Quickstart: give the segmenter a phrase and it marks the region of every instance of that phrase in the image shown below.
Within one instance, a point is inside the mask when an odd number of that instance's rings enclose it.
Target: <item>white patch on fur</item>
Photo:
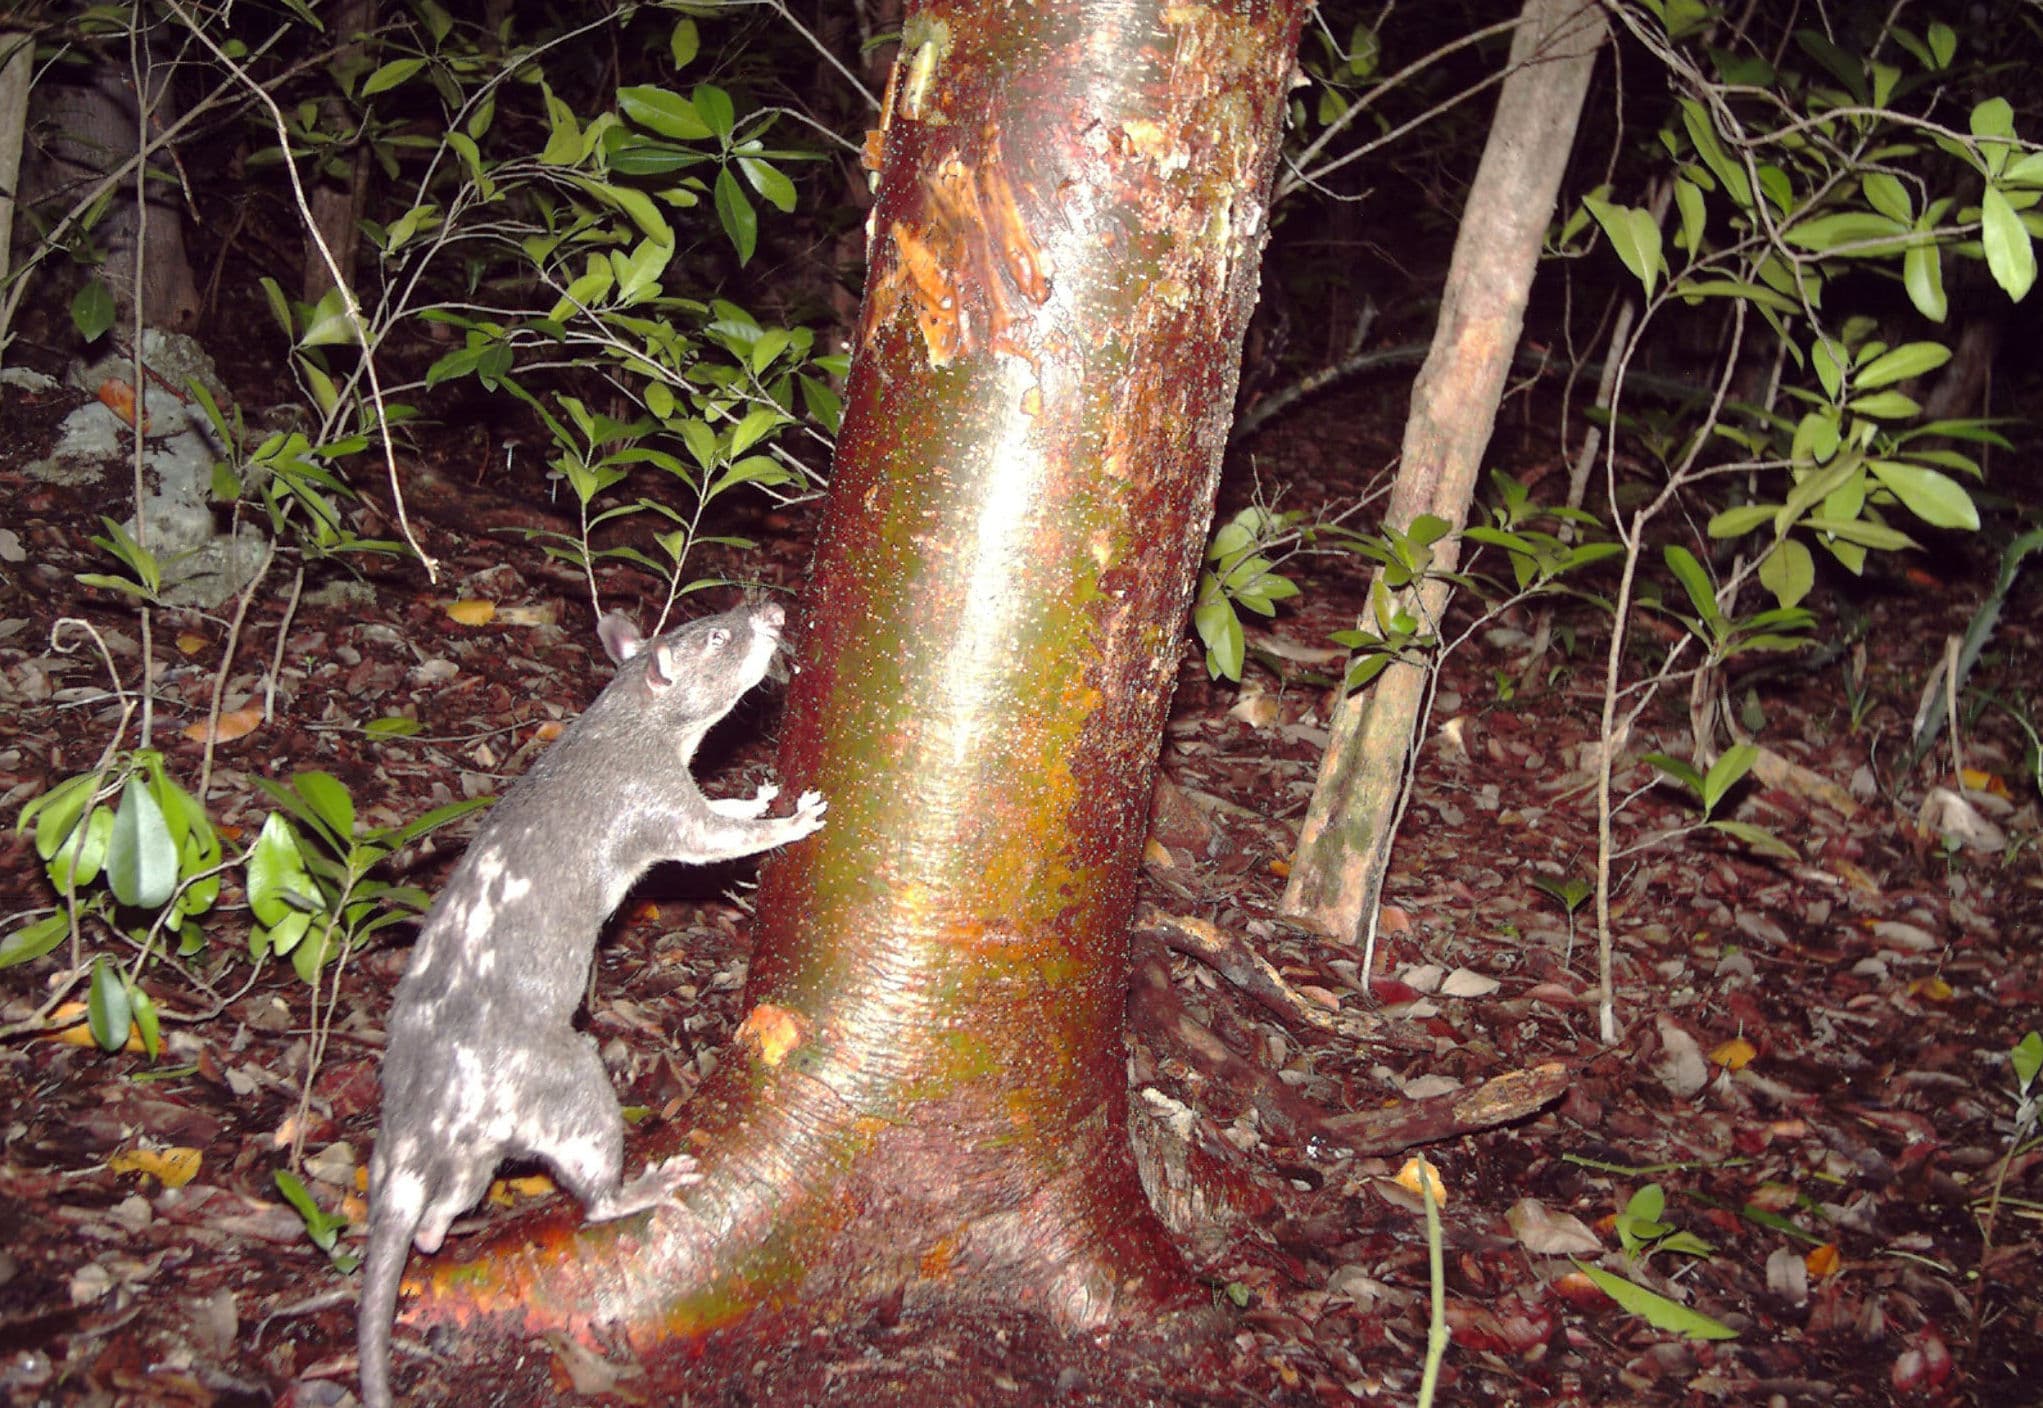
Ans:
[[[382,1201],[384,1209],[401,1225],[410,1225],[423,1214],[426,1190],[423,1179],[402,1160],[404,1151],[400,1150],[390,1175],[376,1191],[377,1197]]]

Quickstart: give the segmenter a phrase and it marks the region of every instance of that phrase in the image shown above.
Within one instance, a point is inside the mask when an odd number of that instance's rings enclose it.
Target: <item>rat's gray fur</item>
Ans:
[[[370,1408],[388,1408],[390,1338],[407,1247],[437,1252],[452,1222],[480,1198],[500,1161],[514,1156],[543,1158],[582,1203],[588,1220],[607,1220],[650,1208],[695,1177],[692,1159],[680,1155],[622,1182],[624,1119],[592,1039],[573,1030],[601,925],[639,876],[659,861],[706,863],[754,854],[804,837],[823,825],[824,801],[804,792],[792,817],[764,816],[778,789],[767,784],[753,798],[706,799],[688,767],[708,729],[765,675],[779,644],[783,610],[767,603],[700,620],[648,643],[620,616],[605,617],[598,632],[621,669],[593,704],[494,807],[428,914],[393,1003],[382,1070],[383,1123],[371,1162],[369,1234],[358,1319],[361,1395]]]

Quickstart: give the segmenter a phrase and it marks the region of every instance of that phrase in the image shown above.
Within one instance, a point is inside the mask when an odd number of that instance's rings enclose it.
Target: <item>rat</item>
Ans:
[[[660,861],[706,863],[756,854],[805,837],[823,825],[825,802],[815,791],[802,793],[792,816],[766,816],[779,788],[767,783],[751,798],[708,799],[690,776],[690,762],[708,730],[765,676],[781,641],[782,607],[760,603],[703,619],[648,641],[621,615],[605,616],[597,633],[619,670],[600,695],[493,808],[429,911],[393,1001],[382,1068],[382,1123],[371,1163],[368,1246],[358,1316],[361,1393],[369,1408],[388,1408],[390,1338],[407,1248],[437,1252],[453,1220],[477,1202],[503,1158],[536,1156],[549,1164],[595,1222],[650,1209],[697,1176],[692,1157],[676,1155],[623,1182],[624,1120],[593,1039],[571,1025],[589,979],[599,929],[637,879]]]

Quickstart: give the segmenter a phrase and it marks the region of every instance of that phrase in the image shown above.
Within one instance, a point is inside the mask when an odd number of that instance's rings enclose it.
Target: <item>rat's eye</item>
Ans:
[[[720,650],[729,643],[732,632],[727,628],[715,628],[709,633],[706,644],[707,648],[712,651]]]

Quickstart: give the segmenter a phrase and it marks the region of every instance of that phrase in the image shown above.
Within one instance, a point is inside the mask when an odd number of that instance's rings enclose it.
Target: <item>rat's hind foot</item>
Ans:
[[[650,1209],[669,1199],[677,1189],[700,1180],[696,1159],[683,1153],[650,1165],[638,1178],[592,1200],[585,1208],[585,1217],[589,1222],[607,1221]]]

